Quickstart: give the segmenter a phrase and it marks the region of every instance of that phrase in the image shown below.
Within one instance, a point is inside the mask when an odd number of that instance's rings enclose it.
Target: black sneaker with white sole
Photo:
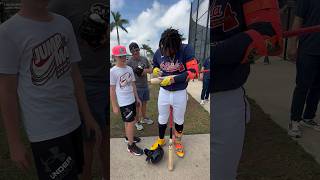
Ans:
[[[127,149],[127,151],[134,155],[139,156],[143,155],[144,153],[144,151],[140,148],[134,143],[131,145],[128,144]]]
[[[134,136],[134,138],[133,142],[135,143],[139,143],[141,140],[141,138]],[[129,138],[125,137],[125,143],[128,143],[128,139]]]

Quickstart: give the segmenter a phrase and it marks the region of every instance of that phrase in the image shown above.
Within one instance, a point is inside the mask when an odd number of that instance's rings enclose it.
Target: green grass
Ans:
[[[184,134],[201,134],[210,132],[210,117],[208,112],[193,98],[189,94],[189,98],[185,115]],[[158,119],[157,101],[159,89],[159,86],[155,85],[150,85],[150,100],[148,103],[147,114],[150,118],[154,120],[155,123],[151,125],[144,125],[144,130],[140,131],[135,131],[138,136],[158,136],[157,117]],[[111,129],[110,134],[111,138],[120,137],[124,137],[124,124],[120,116],[116,116],[112,113],[112,109],[110,107],[110,125]]]
[[[303,148],[295,141],[290,138],[287,134],[287,131],[283,129],[270,119],[255,102],[251,100],[252,110],[252,116],[251,121],[247,126],[246,136],[243,153],[239,169],[239,175],[238,180],[320,180],[320,165],[314,160],[312,156],[305,152]]]

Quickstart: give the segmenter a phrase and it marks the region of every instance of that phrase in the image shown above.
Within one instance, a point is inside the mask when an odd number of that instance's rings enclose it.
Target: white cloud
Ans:
[[[124,4],[124,0],[111,0],[110,3],[110,7],[112,11],[116,11],[121,9],[122,8]]]
[[[121,45],[125,45],[128,49],[130,42],[137,42],[140,46],[143,44],[147,44],[156,52],[161,33],[167,28],[171,27],[179,29],[180,33],[183,34],[186,39],[188,38],[190,7],[191,7],[190,0],[180,0],[174,4],[169,7],[163,5],[156,1],[153,2],[152,7],[148,8],[143,11],[135,18],[131,20],[129,26],[127,27],[128,33],[121,30],[119,30],[120,41]],[[110,49],[117,44],[117,40],[116,29],[110,35]]]

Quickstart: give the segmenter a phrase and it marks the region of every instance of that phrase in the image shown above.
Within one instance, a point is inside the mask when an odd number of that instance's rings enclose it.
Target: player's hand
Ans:
[[[153,76],[158,77],[158,76],[162,76],[162,72],[161,72],[160,68],[155,67],[153,70]]]
[[[120,114],[119,113],[119,107],[113,107],[113,113],[116,115]]]
[[[30,161],[26,148],[23,144],[22,142],[17,142],[10,145],[10,154],[11,160],[15,163],[18,168],[25,172],[30,168]]]
[[[94,134],[95,140],[97,145],[101,145],[102,135],[101,136],[101,131],[99,126],[93,117],[91,116],[90,118],[85,121],[85,125],[87,134],[89,135]]]
[[[160,83],[161,86],[168,86],[174,83],[174,78],[170,76],[168,76],[164,78]]]

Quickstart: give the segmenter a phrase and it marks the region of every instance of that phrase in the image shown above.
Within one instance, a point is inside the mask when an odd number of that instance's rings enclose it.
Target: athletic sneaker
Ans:
[[[142,124],[146,124],[150,125],[153,124],[153,120],[152,120],[149,118],[144,118],[140,120],[141,125]]]
[[[201,99],[200,105],[204,105],[205,104],[203,99],[202,101]]]
[[[136,122],[135,125],[137,130],[139,131],[143,130],[143,127],[140,123]]]
[[[162,139],[158,138],[155,143],[151,146],[150,150],[154,150],[158,148],[158,145],[163,146],[167,143],[166,142],[165,139]]]
[[[134,136],[134,138],[133,142],[135,143],[139,143],[141,140],[141,138]],[[129,138],[125,137],[125,143],[128,143],[128,139]]]
[[[208,103],[209,101],[209,99],[205,99],[205,103]]]
[[[320,124],[316,122],[312,119],[305,119],[301,121],[300,120],[300,124],[304,126],[309,128],[313,128],[315,130],[320,131]]]
[[[127,149],[127,151],[133,154],[133,155],[140,156],[144,154],[144,151],[140,148],[134,143],[131,145],[128,144]]]
[[[288,134],[291,136],[296,138],[300,138],[302,135],[302,131],[301,133],[299,122],[295,121],[291,121],[291,123],[289,125]]]

